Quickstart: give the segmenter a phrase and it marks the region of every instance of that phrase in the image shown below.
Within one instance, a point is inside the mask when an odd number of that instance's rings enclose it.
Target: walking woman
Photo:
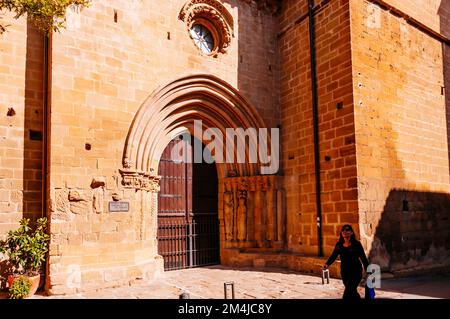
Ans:
[[[351,225],[346,224],[342,228],[339,239],[332,254],[323,267],[324,270],[329,268],[329,267],[336,259],[339,255],[341,262],[341,275],[345,290],[343,295],[343,299],[360,299],[360,295],[357,291],[357,288],[363,277],[363,265],[364,267],[364,271],[368,268],[369,263],[361,243],[356,239]]]

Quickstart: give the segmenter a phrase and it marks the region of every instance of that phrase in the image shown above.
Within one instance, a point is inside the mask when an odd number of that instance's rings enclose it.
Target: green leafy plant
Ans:
[[[45,33],[48,33],[52,31],[59,31],[60,29],[65,27],[66,19],[66,11],[68,7],[76,7],[80,8],[89,6],[91,0],[0,0],[0,10],[5,9],[14,13],[16,20],[26,14],[27,16],[33,24]],[[0,33],[4,32],[7,26],[0,23]]]
[[[11,263],[15,272],[33,276],[39,274],[39,272],[45,259],[48,249],[49,235],[45,232],[47,225],[47,218],[39,218],[36,223],[36,228],[33,230],[29,225],[31,220],[27,219],[21,219],[19,229],[9,231],[7,238],[3,241],[0,241],[0,252],[7,255],[10,263]]]
[[[10,299],[23,299],[27,297],[29,295],[32,284],[28,277],[24,276],[20,276],[14,280],[10,288],[9,289],[9,295]]]

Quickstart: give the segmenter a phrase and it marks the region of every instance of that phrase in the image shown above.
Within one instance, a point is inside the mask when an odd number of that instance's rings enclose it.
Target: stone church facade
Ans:
[[[399,274],[450,268],[450,194],[449,154],[450,118],[450,3],[445,0],[315,0],[310,7],[307,0],[93,0],[91,6],[79,12],[69,10],[66,29],[47,40],[25,19],[16,20],[7,12],[2,21],[10,26],[0,39],[0,237],[18,225],[20,218],[48,217],[51,240],[46,269],[46,291],[51,294],[63,294],[122,285],[141,279],[149,279],[164,271],[165,261],[159,250],[159,195],[162,190],[161,157],[170,142],[184,132],[193,132],[193,120],[201,119],[205,128],[278,128],[280,132],[280,169],[276,174],[262,175],[259,164],[217,163],[216,198],[220,261],[221,265],[282,267],[316,273],[333,249],[342,224],[351,223],[373,263],[379,264],[383,271]],[[195,37],[202,32],[206,35],[200,45]],[[123,203],[127,209],[113,211]],[[337,264],[332,270],[338,276]]]

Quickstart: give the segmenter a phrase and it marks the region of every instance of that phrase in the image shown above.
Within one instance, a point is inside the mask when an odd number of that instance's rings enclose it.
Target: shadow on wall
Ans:
[[[397,275],[430,272],[446,271],[450,270],[450,194],[444,193],[414,191],[402,189],[392,189],[386,199],[379,223],[374,232],[374,241],[369,256],[372,263],[380,265],[383,271],[391,272]],[[445,102],[447,122],[447,139],[450,148],[450,47],[443,42],[443,62],[444,82],[442,92],[445,96]],[[450,2],[443,0],[439,9],[441,25],[441,33],[448,38],[450,33]],[[402,170],[401,166],[396,168],[398,174]],[[395,159],[394,163],[399,162]]]
[[[444,75],[443,92],[441,93],[445,94],[446,115],[447,119],[447,134],[449,149],[449,163],[450,161],[450,45],[443,43],[442,48],[443,52],[442,52],[444,71],[443,69]],[[450,38],[450,1],[442,0],[441,5],[438,11],[440,18],[441,27],[440,25],[441,32],[445,37]],[[449,167],[449,175],[450,173],[450,165]]]
[[[12,265],[6,260],[4,260],[0,262],[0,274],[6,274],[0,277],[0,291],[4,290],[8,287],[6,287],[7,279],[7,275],[12,273],[13,271]]]
[[[16,189],[11,194],[11,202],[17,204],[17,211],[22,213],[21,217],[30,219],[34,221],[41,216],[42,210],[42,154],[43,132],[43,59],[44,55],[43,36],[29,20],[27,26],[26,54],[25,69],[25,84],[23,135],[23,145],[19,144],[18,148],[23,147],[23,169],[18,163],[14,171],[14,178],[12,186]],[[0,262],[0,290],[5,289],[7,275],[12,272],[11,264],[5,259]]]
[[[43,133],[43,78],[44,56],[44,37],[29,20],[27,23],[27,31],[26,54],[24,120],[23,153],[23,217],[35,220],[41,216],[42,208],[42,155]]]
[[[423,272],[429,269],[435,271],[440,268],[450,270],[450,194],[399,190],[394,189],[390,192],[383,210],[381,219],[376,229],[374,243],[369,254],[370,259],[372,263],[380,265],[383,271],[388,271],[397,275],[419,271]]]

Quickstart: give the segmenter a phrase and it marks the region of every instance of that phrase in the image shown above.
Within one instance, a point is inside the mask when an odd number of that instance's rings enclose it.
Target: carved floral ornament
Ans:
[[[235,177],[229,177],[224,179],[225,190],[229,192],[235,184],[235,188],[240,196],[246,196],[249,191],[253,192],[258,191],[266,192],[275,189],[279,188],[278,184],[279,180],[279,176],[273,175],[259,175],[255,176]]]
[[[179,19],[185,23],[188,32],[193,40],[196,41],[192,32],[195,26],[200,26],[205,29],[212,38],[210,52],[203,51],[204,54],[217,57],[218,53],[225,53],[230,46],[232,37],[234,37],[233,28],[234,23],[233,18],[224,6],[218,0],[191,0],[185,4],[179,14]]]

